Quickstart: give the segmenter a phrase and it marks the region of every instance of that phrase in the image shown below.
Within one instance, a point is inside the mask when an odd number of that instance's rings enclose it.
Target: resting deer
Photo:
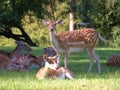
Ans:
[[[45,54],[48,56],[53,56],[57,55],[56,51],[51,47],[45,47],[47,48],[43,48],[43,54],[41,55],[38,57],[37,57],[33,55],[28,53],[29,54],[22,54],[16,57],[16,58],[13,63],[14,63],[13,66],[16,70],[21,71],[25,71],[30,69],[31,68],[32,68],[33,63],[35,67],[37,65],[38,66],[42,66],[42,63],[44,63],[43,56],[44,53]]]
[[[20,52],[21,50],[25,50],[29,51],[32,49],[30,47],[26,45],[23,41],[16,41],[17,46],[16,47],[12,52],[2,51],[1,49],[0,54],[0,69],[12,69],[11,64],[12,66],[12,60],[13,62],[15,58],[19,55],[20,55]]]
[[[26,43],[22,41],[16,41],[15,43],[17,44],[16,48],[11,52],[4,51],[0,50],[0,54],[6,55],[7,56],[12,59],[20,54],[20,51],[23,50],[30,51],[31,49],[28,45],[24,44]]]
[[[13,68],[12,67],[12,63],[10,58],[5,55],[1,54],[0,55],[0,69],[3,70],[12,70]]]
[[[94,52],[94,48],[97,42],[98,38],[102,39],[101,40],[106,42],[106,40],[102,38],[100,34],[95,30],[90,28],[84,28],[79,30],[69,31],[58,33],[55,32],[55,27],[56,25],[61,23],[63,21],[58,20],[60,21],[52,21],[52,20],[50,21],[42,20],[42,23],[46,25],[47,25],[47,26],[49,30],[50,37],[50,41],[51,41],[56,51],[60,53],[63,53],[65,57],[64,62],[66,68],[68,63],[68,58],[70,54],[70,52],[76,52],[83,49],[86,49],[88,53],[90,59],[90,63],[89,67],[88,72],[90,72],[93,65],[94,58],[96,60],[98,69],[98,72],[101,73],[100,61],[99,57],[95,51]]]
[[[120,66],[120,54],[116,54],[111,56],[107,59],[106,64],[106,65],[111,66]]]
[[[18,56],[17,56],[13,63],[13,67],[17,70],[20,71],[24,71],[29,70],[30,66],[33,64],[40,66],[41,66],[41,63],[39,62],[37,57],[31,54],[22,54]]]
[[[55,79],[59,78],[63,79],[67,78],[70,79],[74,79],[74,74],[68,69],[64,67],[60,67],[57,62],[57,59],[59,55],[53,56],[54,57],[49,56],[49,57],[45,54],[44,53],[43,58],[45,61],[45,66],[38,71],[36,75],[36,78],[41,79],[45,79],[43,78],[49,77]]]

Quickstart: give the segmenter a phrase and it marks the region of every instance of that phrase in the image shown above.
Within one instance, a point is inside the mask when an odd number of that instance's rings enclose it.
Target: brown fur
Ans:
[[[63,48],[74,47],[78,47],[85,48],[90,47],[91,43],[92,44],[97,41],[96,40],[98,37],[98,33],[93,29],[84,28],[84,29],[72,31],[70,33],[69,31],[65,32],[57,33],[55,36],[58,41],[59,41],[60,44],[61,42],[60,47]],[[77,42],[82,42],[80,44]],[[94,48],[95,44],[94,46],[92,45]],[[70,45],[69,43],[70,41]],[[83,42],[85,43],[82,43]]]
[[[39,62],[37,57],[31,54],[23,54],[18,56],[17,56],[13,63],[19,65],[20,68],[19,69],[20,71],[24,71],[26,69],[27,71],[32,64],[37,64],[35,65],[41,66],[41,63]],[[42,62],[42,61],[41,60],[41,62]]]
[[[16,41],[17,46],[16,47],[12,52],[9,52],[0,50],[0,69],[6,69],[10,70],[13,69],[12,64],[12,60],[15,60],[13,59],[19,55],[21,50],[25,50],[29,51],[32,49],[30,47],[26,45],[23,41]]]
[[[113,55],[110,57],[108,59],[106,63],[108,66],[120,66],[120,54],[116,54],[118,55]]]
[[[0,69],[7,70],[12,70],[12,63],[9,57],[8,57],[4,55],[0,54]]]

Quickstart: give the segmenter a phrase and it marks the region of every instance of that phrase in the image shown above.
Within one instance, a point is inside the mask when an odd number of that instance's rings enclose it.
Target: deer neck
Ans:
[[[13,58],[19,55],[21,50],[20,50],[18,46],[11,52],[10,57]]]
[[[56,50],[60,51],[61,50],[59,46],[59,43],[57,42],[59,42],[56,37],[57,37],[55,32],[53,31],[51,31],[50,34],[50,40]]]
[[[54,31],[50,31],[50,41],[53,43],[57,42],[55,35],[55,32]]]

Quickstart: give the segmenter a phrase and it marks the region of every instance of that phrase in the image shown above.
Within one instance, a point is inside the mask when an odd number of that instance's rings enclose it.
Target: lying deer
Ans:
[[[63,53],[65,57],[64,62],[66,68],[68,63],[68,58],[70,54],[70,52],[75,52],[85,49],[87,50],[90,60],[90,64],[89,67],[88,72],[90,72],[93,65],[94,58],[96,60],[98,69],[98,72],[101,73],[100,61],[99,57],[95,51],[94,52],[94,48],[98,40],[99,37],[102,41],[106,42],[106,40],[102,38],[100,34],[95,30],[90,28],[84,28],[79,30],[69,31],[58,33],[55,32],[55,27],[56,25],[61,23],[63,21],[58,20],[60,21],[51,21],[53,20],[49,21],[43,20],[42,21],[43,24],[47,25],[48,29],[49,29],[50,39],[50,40],[53,45],[55,49],[58,53]]]
[[[41,63],[39,62],[37,57],[31,54],[22,54],[18,56],[17,56],[13,63],[13,67],[17,70],[20,71],[24,71],[29,70],[30,66],[33,64],[40,66],[41,66]]]
[[[13,68],[12,67],[12,63],[10,58],[5,55],[1,54],[0,55],[0,69],[3,70],[12,70]]]
[[[41,55],[38,57],[37,57],[33,55],[28,53],[29,54],[24,54],[17,56],[13,63],[14,63],[13,66],[16,70],[20,71],[24,71],[28,70],[32,67],[33,63],[36,67],[36,64],[38,66],[42,66],[42,63],[44,63],[43,56],[44,53],[45,54],[48,56],[55,56],[57,54],[55,50],[51,47],[47,47],[43,49],[43,54]]]
[[[3,54],[7,56],[12,59],[13,58],[19,55],[21,50],[23,50],[30,51],[31,49],[28,45],[24,44],[26,43],[22,41],[16,41],[15,43],[17,44],[16,48],[11,52],[4,51],[0,50],[0,54]]]
[[[111,66],[120,66],[120,54],[116,54],[111,56],[107,59],[106,64],[106,65]]]
[[[49,57],[45,54],[44,53],[43,58],[45,61],[45,66],[38,71],[36,75],[36,78],[39,79],[43,79],[47,77],[49,77],[55,79],[59,78],[63,79],[67,78],[70,79],[74,79],[74,76],[72,72],[68,69],[64,67],[60,67],[57,62],[57,59],[59,55],[53,56],[54,57],[49,56]]]
[[[21,50],[25,50],[29,51],[32,49],[30,47],[26,45],[23,41],[16,41],[17,46],[16,47],[12,52],[2,51],[1,49],[0,54],[0,69],[9,69],[13,68],[11,66],[12,64],[12,60],[13,62],[15,58],[19,55]],[[9,68],[9,67],[10,67],[11,68]]]

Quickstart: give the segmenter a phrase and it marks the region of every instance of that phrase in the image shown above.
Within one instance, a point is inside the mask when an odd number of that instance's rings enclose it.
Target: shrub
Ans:
[[[109,42],[110,46],[115,47],[120,47],[120,26],[116,26],[112,28],[112,29],[111,35],[113,35],[109,37],[111,37],[110,44]]]

